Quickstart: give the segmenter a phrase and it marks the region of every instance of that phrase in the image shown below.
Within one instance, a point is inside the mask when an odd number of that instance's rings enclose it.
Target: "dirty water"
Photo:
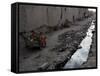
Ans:
[[[94,20],[92,20],[91,25],[88,30],[86,34],[88,34],[86,36],[82,41],[79,46],[80,47],[82,48],[78,49],[77,50],[72,56],[71,59],[67,62],[63,68],[64,69],[78,68],[85,62],[87,61],[90,48],[90,47],[92,43],[92,38],[93,34],[92,31],[94,31],[95,27]]]

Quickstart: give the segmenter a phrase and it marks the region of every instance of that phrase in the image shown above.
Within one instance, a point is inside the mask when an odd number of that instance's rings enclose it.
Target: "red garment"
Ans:
[[[46,45],[46,36],[42,35],[40,35],[40,45],[43,47],[47,46]]]

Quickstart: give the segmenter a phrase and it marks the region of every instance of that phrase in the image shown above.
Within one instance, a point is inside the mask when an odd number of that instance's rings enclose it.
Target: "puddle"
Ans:
[[[94,24],[94,20],[92,20],[91,25],[88,30],[86,34],[87,34],[85,38],[84,38],[79,46],[83,47],[79,49],[77,49],[77,50],[72,56],[70,60],[67,62],[63,68],[63,69],[74,68],[79,68],[83,63],[87,61],[88,56],[91,44],[92,44],[92,35],[93,37],[92,31],[94,31],[95,25]]]

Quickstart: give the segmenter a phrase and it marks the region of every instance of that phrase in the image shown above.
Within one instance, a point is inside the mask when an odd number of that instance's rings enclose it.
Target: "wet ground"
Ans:
[[[96,60],[96,55],[97,57],[96,50],[97,52],[96,47],[96,34],[95,32],[92,38],[93,39],[90,51],[88,56],[89,56],[87,60],[81,67],[82,68],[96,68],[97,67]]]
[[[86,32],[90,26],[91,20],[89,17],[88,19],[86,19],[82,21],[77,22],[76,21],[75,26],[71,26],[68,28],[64,28],[66,29],[59,30],[47,35],[47,44],[46,48],[44,48],[41,50],[37,48],[29,49],[25,48],[24,43],[23,45],[24,41],[20,36],[20,44],[19,59],[19,70],[22,71],[33,71],[46,70],[61,69],[62,69],[61,66],[62,68],[65,64],[70,58],[73,54],[78,48],[78,46],[82,40],[86,35]],[[84,63],[83,68],[85,65]],[[94,48],[95,50],[95,47]]]
[[[81,42],[79,46],[80,48],[76,50],[76,52],[72,55],[70,60],[67,60],[69,61],[65,64],[64,69],[73,68],[80,68],[81,65],[87,61],[88,56],[92,42],[93,33],[95,29],[95,23],[93,21],[95,20],[92,20],[91,25],[86,33],[87,35],[86,36]]]

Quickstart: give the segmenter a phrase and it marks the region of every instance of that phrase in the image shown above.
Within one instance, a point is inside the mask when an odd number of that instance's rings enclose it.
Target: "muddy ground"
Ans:
[[[41,71],[50,70],[55,70],[55,69],[57,70],[62,69],[62,68],[65,64],[70,58],[73,54],[79,47],[78,46],[81,42],[82,40],[86,35],[87,30],[89,27],[91,23],[91,19],[89,18],[82,21],[79,21],[75,23],[75,26],[70,26],[69,28],[65,28],[54,32],[47,35],[47,44],[46,48],[41,49],[43,50],[37,49],[29,49],[25,48],[24,44],[23,44],[24,42],[20,36],[20,40],[19,59],[19,70],[22,71],[39,71],[43,70]],[[84,67],[88,65],[86,62],[83,66]],[[95,50],[95,46],[94,45],[94,49],[90,49],[94,51]],[[95,57],[92,59],[95,60]],[[91,56],[90,58],[92,58]],[[94,62],[95,64],[95,61]],[[90,67],[90,64],[89,65]]]

